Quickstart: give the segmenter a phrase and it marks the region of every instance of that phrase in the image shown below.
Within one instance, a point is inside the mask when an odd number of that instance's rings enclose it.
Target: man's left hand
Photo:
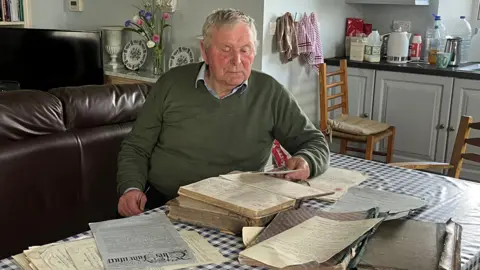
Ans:
[[[308,179],[310,175],[310,171],[309,166],[305,159],[301,157],[297,156],[293,156],[287,161],[286,166],[289,170],[299,170],[285,175],[284,176],[285,179],[294,180],[306,180]]]

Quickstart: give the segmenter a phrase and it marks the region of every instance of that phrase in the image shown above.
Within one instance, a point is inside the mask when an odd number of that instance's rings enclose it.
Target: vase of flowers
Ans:
[[[152,4],[143,2],[143,8],[137,8],[139,13],[130,20],[128,20],[124,23],[128,30],[131,30],[137,33],[145,39],[148,48],[152,50],[153,62],[153,73],[156,75],[160,75],[165,72],[164,57],[165,48],[164,39],[164,32],[166,28],[171,26],[168,22],[170,15],[166,12],[161,12],[161,6],[158,1],[154,4]]]

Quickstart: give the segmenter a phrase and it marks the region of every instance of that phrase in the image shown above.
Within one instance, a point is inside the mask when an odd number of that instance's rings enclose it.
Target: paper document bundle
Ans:
[[[101,270],[105,269],[166,270],[182,269],[207,264],[221,264],[227,260],[219,251],[200,235],[193,231],[176,231],[163,212],[116,220],[112,220],[91,224],[94,237],[88,236],[84,238],[68,242],[61,242],[40,246],[31,247],[20,254],[13,256],[14,260],[23,270]]]
[[[242,227],[258,226],[262,227],[268,224],[277,213],[294,208],[299,205],[302,200],[313,199],[331,202],[338,200],[350,187],[358,184],[366,179],[366,175],[359,172],[336,168],[329,168],[324,174],[308,181],[308,185],[281,179],[259,172],[255,173],[243,172],[233,172],[229,174],[208,178],[192,184],[180,187],[177,198],[167,203],[169,211],[168,215],[170,219],[199,226],[207,227],[234,234],[241,234]],[[289,171],[281,171],[278,173],[286,173]]]

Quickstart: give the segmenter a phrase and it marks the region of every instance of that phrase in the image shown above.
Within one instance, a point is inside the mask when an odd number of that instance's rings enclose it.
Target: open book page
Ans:
[[[384,213],[388,213],[392,215],[386,218],[388,219],[386,220],[401,217],[407,215],[412,210],[418,209],[427,205],[427,201],[416,197],[379,190],[363,187],[351,187],[345,195],[328,209],[332,212],[347,212],[367,210],[375,207],[379,207],[379,212]]]
[[[318,197],[317,199],[323,201],[327,201],[332,202],[336,201],[342,197],[346,193],[350,187],[356,186],[367,179],[369,177],[366,174],[358,171],[350,170],[341,168],[329,167],[324,173],[317,177],[308,180],[310,187],[321,190],[328,190],[336,192],[330,195]]]
[[[345,221],[350,221],[367,219],[377,217],[377,209],[370,209],[366,211],[354,212],[338,213],[328,212],[321,210],[308,207],[301,207],[297,209],[293,209],[279,213],[275,217],[268,225],[265,229],[260,232],[253,240],[251,240],[247,246],[251,246],[281,233],[315,216],[334,220]]]
[[[375,269],[439,269],[439,260],[443,249],[445,234],[445,224],[438,223],[424,222],[412,220],[392,220],[383,222],[369,240],[358,266],[369,267]]]
[[[237,182],[218,177],[213,177],[181,187],[178,191],[179,195],[189,197],[196,200],[200,200],[250,218],[257,218],[275,213],[279,211],[293,207],[296,201],[291,198],[256,188]]]
[[[251,247],[246,249],[239,254],[242,256],[260,262],[271,267],[280,268],[289,266],[306,264],[314,261],[320,263],[325,262],[349,246],[384,219],[379,218],[351,221],[339,221],[315,216],[296,226]]]
[[[256,238],[264,229],[266,227],[243,227],[242,230],[242,239],[245,246],[248,246],[250,242]]]
[[[239,183],[251,186],[262,190],[266,192],[270,192],[285,196],[290,198],[297,199],[305,199],[314,198],[320,196],[324,196],[328,194],[332,194],[334,191],[326,190],[316,189],[306,186],[287,180],[278,178],[271,176],[261,174],[245,173],[241,173],[239,174],[233,174],[221,175],[220,177]]]

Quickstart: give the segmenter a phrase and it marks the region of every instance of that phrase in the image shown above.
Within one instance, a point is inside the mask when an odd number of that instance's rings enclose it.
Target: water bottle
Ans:
[[[431,58],[430,53],[429,55],[429,50],[431,46],[431,43],[434,37],[435,32],[438,31],[439,37],[437,37],[437,41],[441,44],[437,44],[434,46],[439,48],[436,50],[440,50],[443,51],[445,47],[446,44],[447,30],[445,26],[441,20],[441,16],[436,15],[432,14],[434,18],[434,22],[433,27],[428,27],[425,35],[424,48],[424,59],[426,63],[430,63],[429,58]]]
[[[452,29],[449,34],[455,37],[459,37],[462,38],[461,53],[461,63],[463,63],[468,62],[469,56],[468,56],[471,45],[472,34],[472,30],[471,26],[468,21],[467,21],[465,16],[460,16],[460,20],[457,21]]]
[[[444,49],[446,44],[447,30],[441,19],[441,16],[436,15],[434,21],[435,19],[434,26],[434,30],[436,25],[438,28],[440,36],[440,43],[439,48],[442,52]]]

